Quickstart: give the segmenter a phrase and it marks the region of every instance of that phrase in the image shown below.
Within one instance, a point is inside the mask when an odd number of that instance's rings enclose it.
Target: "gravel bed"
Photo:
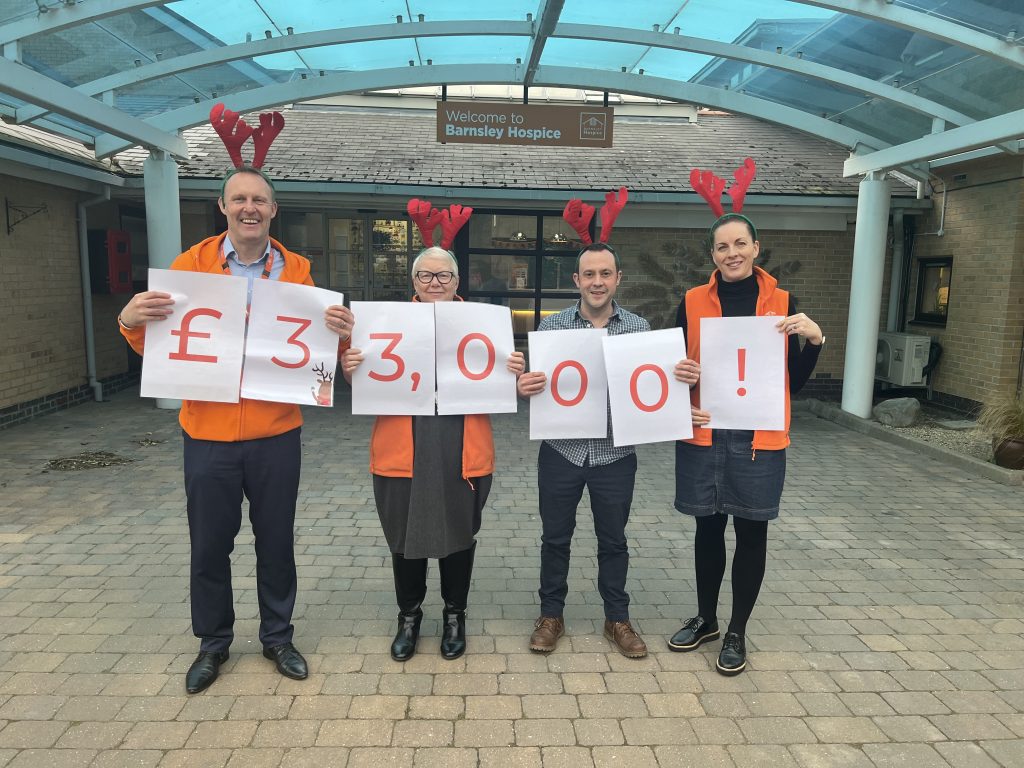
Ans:
[[[948,450],[984,461],[991,462],[993,454],[991,437],[979,429],[953,429],[940,425],[937,420],[952,418],[947,413],[930,413],[926,411],[922,413],[918,424],[910,427],[893,427],[881,425],[886,429],[920,441],[939,446]]]

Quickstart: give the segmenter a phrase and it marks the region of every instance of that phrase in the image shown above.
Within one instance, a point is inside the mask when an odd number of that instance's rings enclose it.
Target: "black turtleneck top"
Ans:
[[[757,277],[753,275],[736,282],[727,282],[721,279],[717,281],[719,299],[723,317],[755,316],[758,293]],[[787,354],[790,394],[794,395],[800,391],[813,372],[821,350],[821,345],[804,344],[801,350],[798,334],[788,336],[788,347]],[[684,295],[677,310],[676,325],[684,330],[684,335],[688,333]],[[786,315],[793,315],[795,311],[791,295]]]

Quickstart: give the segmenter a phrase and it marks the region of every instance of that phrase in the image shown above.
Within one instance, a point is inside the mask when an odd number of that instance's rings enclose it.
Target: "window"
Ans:
[[[916,307],[914,322],[928,324],[945,326],[947,317],[952,265],[952,256],[948,258],[920,260],[919,267]]]

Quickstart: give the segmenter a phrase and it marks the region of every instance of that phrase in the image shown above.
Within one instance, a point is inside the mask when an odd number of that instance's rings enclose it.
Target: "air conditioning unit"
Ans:
[[[893,385],[905,387],[926,385],[923,370],[928,361],[931,338],[927,336],[899,333],[884,332],[879,334],[877,349],[875,378]]]

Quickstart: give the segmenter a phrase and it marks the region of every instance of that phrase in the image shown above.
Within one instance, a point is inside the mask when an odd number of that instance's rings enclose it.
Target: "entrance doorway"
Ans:
[[[376,213],[313,212],[307,213],[282,210],[278,218],[281,242],[290,249],[310,259],[314,284],[344,293],[346,300],[406,301],[413,295],[408,270],[412,259],[422,246],[419,235],[410,221],[400,214]]]

